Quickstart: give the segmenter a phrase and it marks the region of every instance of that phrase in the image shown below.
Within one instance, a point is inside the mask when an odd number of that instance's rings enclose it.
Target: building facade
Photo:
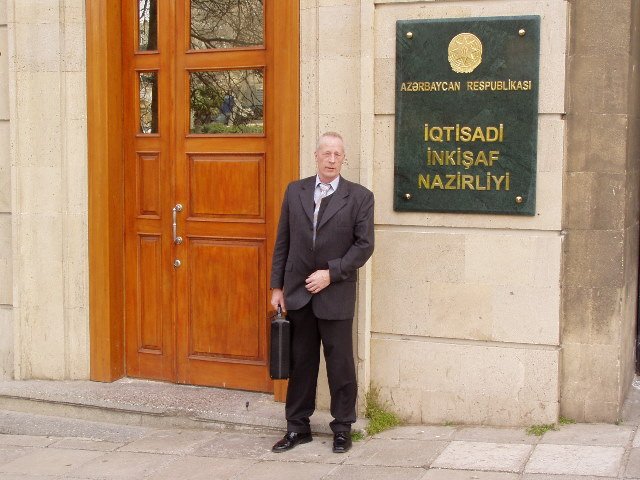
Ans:
[[[151,53],[140,51],[139,4],[106,0],[4,0],[0,2],[0,334],[0,377],[7,379],[90,379],[109,382],[126,375],[177,382],[272,391],[286,388],[264,377],[269,256],[282,190],[288,181],[314,174],[313,153],[317,136],[325,130],[340,130],[346,139],[348,160],[343,175],[372,189],[376,197],[376,249],[372,260],[360,270],[354,336],[360,393],[376,387],[390,408],[412,423],[456,423],[518,425],[556,422],[560,414],[581,421],[616,421],[634,374],[638,288],[640,184],[640,0],[411,0],[266,0],[262,49],[237,47],[221,54],[182,43],[189,2],[159,2],[158,45]],[[396,20],[540,16],[540,59],[536,191],[535,216],[395,211],[393,207],[396,44]],[[194,73],[250,70],[265,76],[257,133],[216,136],[194,129]],[[147,73],[158,72],[159,134],[137,131],[141,85]],[[189,215],[172,212],[186,233],[184,245],[171,240],[172,207],[181,201]],[[255,302],[244,311],[228,299],[230,289]],[[234,201],[251,181],[262,196]],[[214,193],[207,187],[222,177],[231,190]],[[228,323],[236,317],[250,318],[238,332]],[[326,406],[328,392],[321,386],[319,402]],[[175,43],[166,26],[177,25]],[[164,265],[181,258],[181,267]]]

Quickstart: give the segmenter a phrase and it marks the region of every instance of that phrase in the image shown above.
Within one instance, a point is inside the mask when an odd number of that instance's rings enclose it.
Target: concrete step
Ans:
[[[12,411],[128,425],[161,428],[217,429],[224,428],[284,431],[286,427],[283,403],[275,402],[271,394],[203,387],[125,378],[112,383],[103,383],[87,381],[54,381],[46,380],[0,381],[0,409]],[[330,434],[329,422],[333,419],[327,411],[316,411],[311,420],[312,431],[317,434]],[[359,419],[353,429],[363,431],[366,427],[364,419]]]

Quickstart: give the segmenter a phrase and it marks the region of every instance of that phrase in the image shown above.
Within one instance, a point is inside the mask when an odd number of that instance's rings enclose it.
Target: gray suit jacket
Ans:
[[[313,245],[313,226],[315,175],[289,184],[284,196],[272,263],[271,288],[283,288],[287,309],[294,310],[301,308],[311,300],[314,313],[318,318],[334,320],[353,318],[355,306],[357,271],[370,257],[374,248],[374,200],[373,193],[361,185],[349,181],[342,177],[337,188],[318,222],[315,247]],[[330,269],[331,284],[314,296],[305,289],[305,278],[318,269]]]

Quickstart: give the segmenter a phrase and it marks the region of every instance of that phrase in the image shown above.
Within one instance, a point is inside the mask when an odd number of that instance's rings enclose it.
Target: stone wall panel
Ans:
[[[16,82],[18,86],[16,94],[16,108],[23,113],[15,132],[16,140],[16,156],[14,160],[18,167],[61,167],[61,143],[63,136],[63,126],[60,109],[61,81],[59,72],[28,72],[22,71],[16,73]],[[18,182],[29,182],[28,177],[18,175]]]
[[[626,179],[624,174],[616,174],[593,172],[569,172],[566,177],[565,187],[567,196],[575,200],[566,205],[565,220],[566,228],[605,230],[618,230],[624,227],[625,215],[612,215],[612,212],[624,212],[628,198],[625,194]]]
[[[554,349],[545,350],[503,347],[496,345],[466,344],[373,337],[372,345],[372,383],[380,387],[385,400],[398,409],[410,422],[427,423],[480,423],[496,425],[529,425],[533,423],[547,423],[555,421],[558,408],[557,389],[558,351]],[[398,365],[400,389],[390,368],[394,369]],[[416,408],[416,399],[420,399],[421,409]]]
[[[12,242],[11,215],[4,213],[0,213],[0,306],[10,306],[13,302],[13,277],[12,254]]]
[[[0,213],[7,213],[11,211],[11,169],[10,146],[10,125],[8,120],[0,120]]]
[[[558,289],[561,248],[560,237],[531,237],[515,234],[511,235],[422,232],[383,229],[376,232],[377,245],[373,260],[372,329],[376,332],[402,335],[554,345],[558,345],[560,300]]]
[[[571,54],[568,59],[568,82],[571,86],[567,94],[567,100],[570,105],[569,111],[573,113],[593,113],[626,114],[627,108],[627,99],[629,87],[627,66],[628,58],[628,52],[623,51],[616,55],[604,55],[600,56],[593,54],[587,55]]]
[[[630,11],[633,0],[618,0],[614,2],[598,0],[572,0],[577,7],[573,11],[572,29],[574,33],[571,38],[571,51],[577,54],[594,54],[602,56],[614,55],[629,51],[631,20]],[[602,28],[603,25],[611,25],[612,19],[615,19],[614,28]]]
[[[0,90],[0,120],[9,120],[9,88],[8,90],[9,80],[8,67],[7,60],[9,52],[8,48],[7,27],[0,22],[0,86],[4,86]]]
[[[13,379],[14,364],[13,353],[13,309],[8,306],[0,305],[0,330],[3,334],[0,337],[0,380],[8,380]]]
[[[563,290],[563,312],[562,337],[563,343],[582,344],[598,343],[609,345],[616,345],[620,343],[620,332],[617,325],[617,320],[622,315],[623,297],[623,290],[615,287],[596,287],[570,286],[566,285]]]
[[[624,281],[623,277],[624,269],[623,259],[624,243],[624,234],[620,231],[596,230],[572,230],[567,233],[565,241],[564,258],[564,284],[575,286],[618,287],[622,287]]]

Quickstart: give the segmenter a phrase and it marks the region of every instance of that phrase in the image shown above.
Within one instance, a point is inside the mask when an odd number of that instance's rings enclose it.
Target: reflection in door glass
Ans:
[[[139,51],[150,51],[157,50],[157,0],[138,0],[139,39]]]
[[[140,102],[139,106],[140,116],[140,132],[145,134],[158,133],[158,99],[157,72],[139,72],[139,96]]]
[[[195,71],[190,73],[190,133],[210,134],[263,133],[263,70],[225,70],[223,71]]]
[[[208,49],[241,48],[263,45],[264,29],[263,0],[191,0],[191,49]]]

